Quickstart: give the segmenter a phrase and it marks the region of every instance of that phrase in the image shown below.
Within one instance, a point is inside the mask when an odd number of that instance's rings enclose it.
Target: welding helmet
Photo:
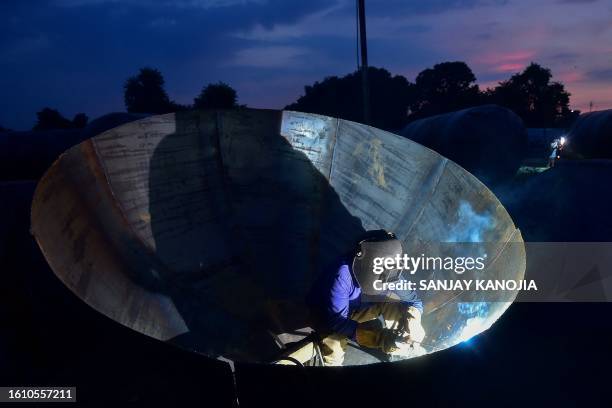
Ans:
[[[389,282],[398,281],[401,271],[394,262],[394,269],[387,269],[382,265],[383,271],[380,273],[375,273],[374,268],[374,263],[377,258],[395,258],[403,255],[403,250],[401,241],[397,239],[393,233],[382,230],[376,230],[367,232],[364,239],[359,242],[355,251],[352,263],[352,269],[355,277],[364,294],[374,295],[379,294],[373,287],[374,281],[379,280],[383,282]]]

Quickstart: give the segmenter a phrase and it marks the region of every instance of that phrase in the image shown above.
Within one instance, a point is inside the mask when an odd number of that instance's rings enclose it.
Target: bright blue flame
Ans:
[[[461,201],[457,213],[457,223],[451,227],[446,242],[482,242],[484,233],[494,228],[496,223],[492,216],[486,213],[482,214],[477,214],[472,207],[467,201]]]

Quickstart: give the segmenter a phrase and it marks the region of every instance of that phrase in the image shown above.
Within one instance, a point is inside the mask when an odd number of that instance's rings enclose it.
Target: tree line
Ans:
[[[485,104],[497,104],[508,108],[522,118],[527,127],[568,127],[580,113],[569,108],[570,95],[565,89],[563,84],[553,80],[551,71],[533,62],[522,71],[501,82],[492,89],[481,90],[477,84],[475,75],[466,63],[458,61],[440,63],[421,71],[413,83],[400,75],[393,76],[386,69],[369,67],[371,125],[391,131],[400,129],[410,122],[427,117]],[[342,77],[332,76],[305,88],[304,94],[294,103],[287,106],[288,109],[317,113],[361,122],[363,116],[361,82],[361,72],[355,72]]]
[[[170,99],[164,87],[165,81],[160,71],[152,68],[147,67],[140,69],[138,75],[128,78],[124,85],[124,99],[126,110],[130,113],[149,113],[160,114],[186,110],[191,109],[230,109],[238,107],[237,100],[237,92],[227,84],[220,82],[203,87],[199,95],[194,98],[192,105],[183,105],[175,102]]]
[[[369,67],[367,73],[370,86],[370,108],[371,124],[376,127],[392,131],[400,129],[412,121],[431,116],[485,104],[496,104],[509,108],[522,118],[527,127],[568,127],[580,113],[569,109],[570,95],[562,83],[553,80],[551,70],[533,62],[522,71],[501,82],[495,88],[481,90],[476,82],[476,76],[465,62],[455,61],[437,64],[420,72],[412,83],[402,75],[393,75],[384,68]],[[237,92],[230,86],[222,82],[205,85],[189,106],[171,100],[165,89],[165,81],[161,71],[145,66],[135,75],[126,80],[123,87],[125,108],[129,113],[143,113],[160,114],[191,109],[229,109],[240,108]],[[361,73],[357,71],[341,77],[331,76],[304,87],[304,94],[284,109],[321,114],[356,121],[363,120]],[[57,110],[45,108],[37,113],[37,120],[34,130],[82,128],[87,124],[88,117],[80,112],[71,120],[65,118]]]

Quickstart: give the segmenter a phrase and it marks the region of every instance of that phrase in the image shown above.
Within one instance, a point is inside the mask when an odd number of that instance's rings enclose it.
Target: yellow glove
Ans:
[[[378,320],[373,320],[361,323],[357,326],[356,335],[356,339],[358,344],[365,347],[373,348],[382,350],[385,353],[392,353],[398,350],[396,344],[397,336],[395,332],[389,329],[382,328],[382,323]]]
[[[421,312],[416,308],[412,306],[408,308],[406,315],[406,319],[404,328],[405,334],[402,339],[418,343],[422,342],[425,336],[425,331],[421,324]]]

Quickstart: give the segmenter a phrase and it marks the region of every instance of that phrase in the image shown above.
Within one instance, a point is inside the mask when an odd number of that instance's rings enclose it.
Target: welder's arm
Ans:
[[[402,340],[421,343],[425,336],[425,331],[421,324],[421,317],[423,313],[423,304],[416,291],[406,293],[405,291],[400,293],[394,292],[390,297],[398,299],[406,306],[404,321],[400,322],[405,332]]]
[[[346,276],[341,272],[334,280],[332,285],[329,289],[328,300],[325,310],[326,320],[326,324],[331,331],[335,333],[344,335],[350,338],[354,339],[357,326],[357,322],[353,320],[349,319],[349,307],[351,288],[349,279],[351,279],[350,275]]]
[[[418,295],[416,291],[406,292],[408,291],[397,292],[399,291],[390,292],[390,297],[397,299],[401,302],[405,304],[409,307],[412,307],[418,310],[419,314],[422,314],[423,310],[423,304]]]
[[[384,328],[381,321],[377,319],[358,324],[356,331],[356,340],[359,345],[370,348],[379,349],[385,353],[392,353],[397,350],[396,342],[399,338],[396,332],[392,330]]]
[[[393,311],[389,317],[394,315],[400,325],[401,330],[394,330],[383,327],[383,323],[377,319],[364,322],[358,325],[356,331],[356,340],[359,345],[371,348],[379,349],[386,353],[392,353],[398,350],[397,342],[415,342],[419,343],[425,338],[425,332],[421,324],[421,310],[417,307],[403,303],[394,303]]]
[[[356,321],[352,320],[345,316],[336,309],[332,309],[328,314],[327,320],[327,324],[331,331],[335,333],[344,335],[348,338],[355,339],[355,334],[358,323]]]

